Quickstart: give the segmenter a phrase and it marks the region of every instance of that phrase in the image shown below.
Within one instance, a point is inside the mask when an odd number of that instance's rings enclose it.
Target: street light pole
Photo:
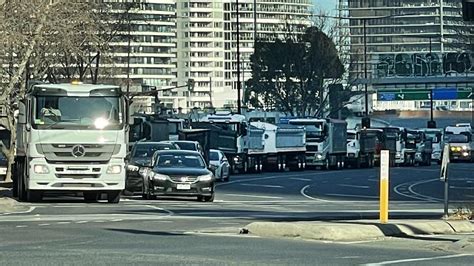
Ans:
[[[240,73],[240,43],[239,14],[239,2],[240,1],[236,0],[236,37],[237,41],[236,42],[237,48],[236,52],[237,60],[237,110],[238,114],[241,114],[241,84]]]
[[[368,78],[367,59],[367,34],[366,30],[367,26],[367,19],[363,19],[363,32],[364,52],[364,73],[365,83],[365,114],[367,118],[369,116],[368,103]]]

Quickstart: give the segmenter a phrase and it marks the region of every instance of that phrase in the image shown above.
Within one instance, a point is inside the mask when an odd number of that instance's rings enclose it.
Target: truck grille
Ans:
[[[37,148],[38,152],[44,154],[46,158],[46,160],[52,163],[59,162],[90,162],[92,161],[98,163],[105,162],[109,161],[112,155],[118,153],[120,150],[120,145],[116,144],[37,144]],[[79,147],[82,153],[79,153],[79,156],[73,153],[73,149]]]

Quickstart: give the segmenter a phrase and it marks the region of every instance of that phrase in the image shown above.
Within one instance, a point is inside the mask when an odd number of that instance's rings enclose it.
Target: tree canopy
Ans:
[[[252,77],[248,82],[245,94],[247,103],[255,107],[271,107],[283,112],[293,115],[302,116],[314,115],[322,105],[325,79],[332,79],[341,78],[344,73],[344,67],[338,56],[338,52],[333,42],[326,34],[315,27],[309,27],[301,37],[289,36],[285,39],[281,39],[274,42],[257,42],[254,53],[251,57]]]

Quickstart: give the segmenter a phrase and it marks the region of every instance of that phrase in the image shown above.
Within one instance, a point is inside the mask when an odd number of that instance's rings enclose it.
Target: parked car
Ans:
[[[227,181],[229,180],[230,170],[230,165],[225,155],[222,151],[213,149],[211,149],[210,152],[210,163],[211,171],[213,171],[216,179],[222,181]]]
[[[175,150],[180,148],[176,144],[165,142],[137,142],[133,147],[127,159],[126,175],[127,177],[125,190],[129,192],[142,192],[143,188],[143,178],[140,174],[140,168],[151,165],[152,157],[156,151],[165,150]]]
[[[143,196],[146,199],[154,199],[158,196],[184,196],[189,197],[196,196],[199,201],[211,202],[214,200],[215,188],[215,178],[213,174],[208,168],[206,163],[201,153],[195,151],[175,150],[169,150],[167,151],[160,151],[156,152],[153,166],[146,172]]]

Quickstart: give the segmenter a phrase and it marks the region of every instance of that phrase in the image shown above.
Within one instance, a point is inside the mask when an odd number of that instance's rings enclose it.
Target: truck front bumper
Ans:
[[[326,159],[324,155],[319,153],[314,153],[308,154],[308,152],[305,156],[306,160],[306,165],[309,166],[325,166],[326,164]]]
[[[48,164],[44,158],[34,158],[29,162],[28,177],[27,183],[28,189],[34,190],[57,191],[98,191],[121,190],[125,189],[125,178],[126,174],[124,166],[124,161],[119,159],[111,159],[108,164],[90,164],[70,163]]]

